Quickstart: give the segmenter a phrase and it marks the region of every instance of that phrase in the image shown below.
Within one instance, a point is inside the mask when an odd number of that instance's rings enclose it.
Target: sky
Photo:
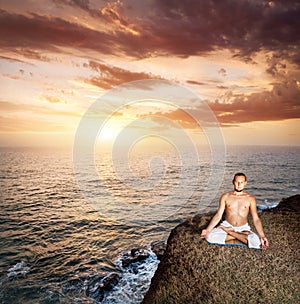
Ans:
[[[174,124],[194,135],[204,131],[186,114],[202,111],[200,103],[206,103],[213,113],[222,132],[226,145],[300,145],[300,49],[300,2],[291,0],[262,1],[250,0],[142,0],[107,1],[95,0],[0,0],[0,146],[72,146],[79,123],[86,112],[98,100],[107,98],[111,91],[129,82],[152,80],[153,86],[145,89],[156,91],[162,80],[191,91],[200,100],[182,99],[175,105],[164,105],[158,92],[156,101],[151,102],[144,100],[142,95],[136,96],[137,102],[130,105],[125,102],[108,117],[107,107],[108,101],[103,102],[103,108],[98,111],[99,119],[108,118],[99,135],[103,142],[113,141],[124,128],[142,134],[151,134],[152,130],[167,130],[175,137],[177,130]]]

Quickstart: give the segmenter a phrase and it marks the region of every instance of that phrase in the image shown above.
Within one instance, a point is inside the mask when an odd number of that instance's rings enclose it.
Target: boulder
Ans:
[[[122,258],[121,259],[123,268],[124,267],[128,267],[132,263],[144,260],[150,256],[150,252],[148,250],[141,248],[134,248],[124,254]]]
[[[87,296],[88,296],[100,302],[103,300],[105,292],[110,291],[119,281],[120,277],[118,273],[111,273],[109,274],[103,278],[97,278],[90,283],[87,289]]]

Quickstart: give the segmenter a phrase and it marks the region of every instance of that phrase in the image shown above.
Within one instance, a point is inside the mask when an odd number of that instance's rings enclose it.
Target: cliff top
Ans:
[[[206,227],[212,215],[196,216],[187,220],[172,230],[168,240],[167,249],[152,280],[150,288],[144,299],[143,304],[166,303],[286,303],[300,303],[299,291],[300,289],[299,276],[299,234],[300,230],[299,215],[300,194],[284,200],[273,210],[260,213],[265,232],[270,242],[270,247],[266,250],[256,250],[238,246],[230,247],[226,246],[210,245],[200,237],[201,230]]]

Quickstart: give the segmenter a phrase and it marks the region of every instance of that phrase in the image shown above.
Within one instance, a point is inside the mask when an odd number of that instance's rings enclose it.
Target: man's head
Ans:
[[[245,174],[240,172],[235,174],[233,179],[234,191],[238,192],[242,192],[244,189],[247,183],[247,178]]]

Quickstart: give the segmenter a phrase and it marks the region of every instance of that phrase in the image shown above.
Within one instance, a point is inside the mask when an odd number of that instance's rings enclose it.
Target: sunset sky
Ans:
[[[81,118],[90,105],[110,90],[130,81],[149,79],[170,81],[191,91],[210,106],[221,126],[226,144],[275,145],[300,145],[300,30],[300,2],[291,0],[264,1],[248,0],[187,0],[131,0],[117,1],[83,0],[0,0],[0,87],[1,91],[0,146],[13,146],[72,145],[74,135]],[[129,123],[149,114],[149,124],[143,124],[142,128],[173,128],[163,120],[151,119],[151,112],[163,116],[192,131],[195,126],[183,110],[197,111],[198,105],[185,99],[182,110],[140,103],[132,107],[124,107],[113,116],[102,136],[104,140],[110,140]]]

